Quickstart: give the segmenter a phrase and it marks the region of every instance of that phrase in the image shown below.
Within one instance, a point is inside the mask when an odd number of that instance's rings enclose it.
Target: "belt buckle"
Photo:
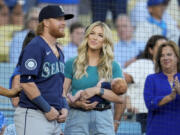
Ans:
[[[105,108],[105,104],[101,104],[101,108],[104,109]]]
[[[99,104],[98,108],[100,109],[104,109],[106,105],[104,104]]]

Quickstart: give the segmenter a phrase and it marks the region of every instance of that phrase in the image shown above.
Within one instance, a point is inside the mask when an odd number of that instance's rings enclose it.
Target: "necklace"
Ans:
[[[47,37],[41,36],[46,42],[52,51],[54,55],[58,58],[60,57],[56,44],[56,41],[54,45],[51,45],[46,38]]]
[[[173,82],[171,82],[173,81],[169,82],[172,89],[173,87]]]

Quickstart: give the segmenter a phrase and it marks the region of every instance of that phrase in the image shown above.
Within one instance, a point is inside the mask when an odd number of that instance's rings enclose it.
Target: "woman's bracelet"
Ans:
[[[120,124],[120,121],[118,120],[114,120],[114,123],[119,124]]]

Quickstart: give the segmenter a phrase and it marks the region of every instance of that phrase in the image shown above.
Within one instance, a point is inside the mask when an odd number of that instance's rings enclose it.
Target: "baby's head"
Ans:
[[[112,91],[118,95],[120,95],[126,93],[127,89],[127,84],[125,80],[121,78],[116,78],[112,80],[111,85]]]

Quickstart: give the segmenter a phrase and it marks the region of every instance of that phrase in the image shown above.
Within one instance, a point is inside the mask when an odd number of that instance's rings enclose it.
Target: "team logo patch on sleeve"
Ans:
[[[36,69],[37,65],[37,63],[35,59],[29,59],[25,62],[25,66],[28,70],[32,70]]]

